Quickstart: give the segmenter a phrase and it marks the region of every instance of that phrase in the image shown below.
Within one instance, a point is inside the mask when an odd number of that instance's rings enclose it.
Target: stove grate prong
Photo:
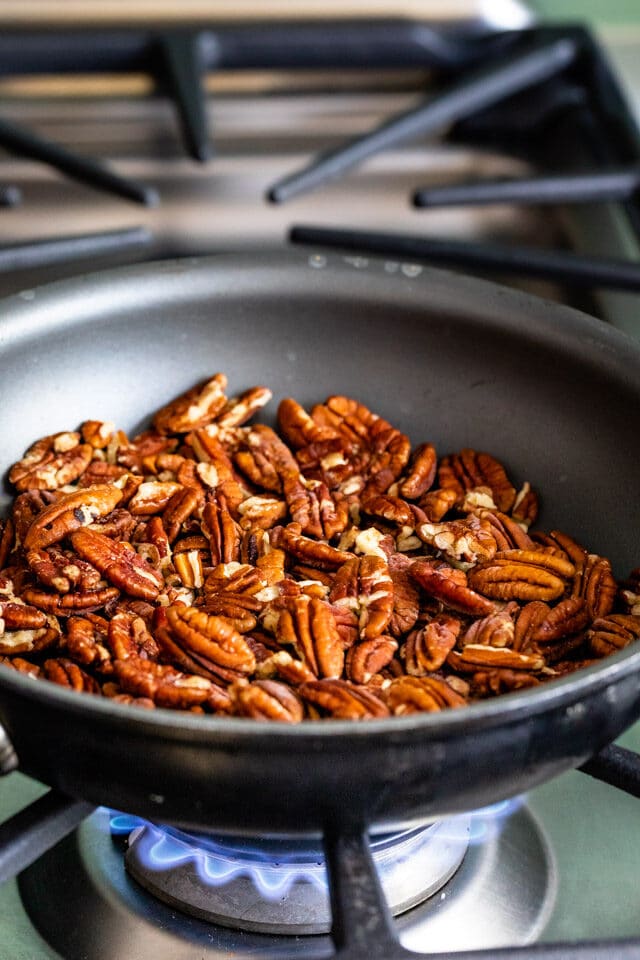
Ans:
[[[160,48],[162,63],[166,72],[169,85],[179,116],[185,145],[190,156],[194,159],[203,163],[210,159],[213,153],[209,136],[206,105],[206,96],[203,84],[203,77],[206,67],[202,46],[203,35],[197,31],[175,31],[163,34],[160,40]]]
[[[43,268],[65,263],[113,255],[121,255],[147,247],[153,241],[153,235],[144,227],[134,227],[121,230],[109,231],[25,242],[0,248],[0,274],[19,270]]]
[[[421,208],[463,205],[481,205],[495,203],[538,204],[577,203],[631,199],[640,188],[640,166],[631,166],[615,169],[517,179],[489,180],[418,189],[413,196],[414,206]]]
[[[157,192],[154,188],[129,178],[125,178],[113,172],[93,159],[70,152],[53,142],[39,136],[28,129],[0,118],[0,146],[18,155],[43,162],[71,178],[108,192],[147,206],[155,206],[159,200]]]
[[[336,949],[335,960],[405,960],[419,955],[405,949],[396,938],[393,920],[384,895],[372,857],[368,836],[364,827],[344,825],[333,830],[330,826],[326,831],[324,841],[331,899],[332,925],[331,935]]]
[[[361,254],[371,254],[429,263],[441,263],[501,275],[529,276],[589,288],[608,288],[640,292],[640,263],[616,259],[593,257],[555,250],[540,250],[536,248],[484,242],[471,242],[415,235],[297,225],[291,228],[289,238],[292,243],[334,248]]]
[[[364,136],[353,140],[334,150],[321,154],[303,169],[279,181],[269,189],[268,198],[273,202],[282,202],[336,178],[375,154],[415,138],[435,135],[444,131],[453,124],[532,86],[537,85],[563,71],[574,62],[579,50],[578,41],[568,36],[537,44],[530,49],[505,58],[496,65],[476,71],[455,83],[448,89],[417,107],[392,118]]]

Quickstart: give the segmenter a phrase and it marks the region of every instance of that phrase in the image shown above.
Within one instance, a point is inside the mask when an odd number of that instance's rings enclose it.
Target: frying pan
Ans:
[[[622,334],[581,313],[485,282],[410,264],[298,252],[285,255],[235,255],[146,265],[85,277],[20,294],[0,304],[0,403],[4,464],[12,464],[35,437],[76,426],[82,419],[109,419],[131,433],[144,426],[143,415],[212,372],[224,370],[234,391],[260,382],[307,405],[338,391],[355,396],[418,441],[429,439],[441,454],[469,446],[497,455],[517,483],[528,480],[543,494],[542,529],[558,527],[611,560],[619,577],[640,562],[640,499],[635,494],[640,413],[640,348]],[[380,828],[480,807],[527,789],[587,759],[640,716],[640,647],[631,647],[593,667],[549,684],[454,711],[364,722],[322,721],[293,726],[132,708],[0,670],[0,719],[17,753],[21,770],[75,797],[190,828],[252,833],[317,830],[332,822],[363,822]]]

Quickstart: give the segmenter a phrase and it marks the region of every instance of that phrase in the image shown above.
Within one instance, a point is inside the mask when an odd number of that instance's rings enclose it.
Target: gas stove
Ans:
[[[307,243],[311,265],[321,266],[329,248],[339,248],[355,271],[380,254],[391,273],[435,261],[493,278],[580,307],[636,335],[640,222],[637,129],[603,53],[588,33],[572,26],[498,34],[484,25],[336,21],[311,23],[196,25],[159,31],[131,27],[45,32],[17,29],[0,38],[1,142],[13,152],[0,161],[3,242],[0,251],[0,293],[28,292],[37,284],[137,260]],[[163,823],[143,823],[123,812],[41,799],[50,817],[38,834],[36,817],[19,813],[46,788],[13,771],[0,785],[0,816],[19,818],[0,830],[0,875],[27,868],[0,888],[0,956],[20,960],[188,960],[229,957],[331,957],[336,945],[344,957],[391,956],[359,839],[305,836],[236,838],[218,834],[192,836]],[[583,772],[565,774],[522,797],[460,817],[369,838],[372,861],[402,946],[417,953],[525,956],[507,949],[537,943],[541,958],[640,956],[639,940],[624,949],[611,941],[640,937],[636,882],[640,845],[636,824],[640,777],[636,756],[613,751]],[[640,751],[640,726],[620,740],[628,750]]]

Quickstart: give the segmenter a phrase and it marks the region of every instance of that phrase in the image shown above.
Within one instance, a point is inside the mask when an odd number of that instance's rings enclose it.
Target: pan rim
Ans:
[[[558,343],[578,348],[584,340],[597,344],[620,380],[630,379],[640,366],[640,345],[628,335],[578,310],[474,277],[425,266],[416,273],[388,274],[386,259],[372,256],[356,266],[353,257],[310,251],[237,253],[151,262],[78,276],[17,294],[0,301],[0,351],[13,334],[17,340],[32,335],[33,322],[52,305],[74,305],[87,291],[87,285],[113,290],[119,283],[129,289],[134,281],[154,280],[161,269],[164,279],[173,277],[178,287],[186,275],[207,278],[212,272],[219,277],[235,270],[266,269],[297,265],[301,276],[311,281],[314,289],[323,289],[316,281],[323,272],[313,265],[314,258],[322,257],[331,272],[352,278],[355,273],[394,289],[394,295],[415,306],[415,293],[426,282],[432,299],[443,285],[450,294],[453,281],[459,294],[458,309],[473,320],[509,322],[516,331],[518,311],[525,310],[531,320],[557,333]],[[214,737],[250,740],[264,736],[298,742],[379,736],[392,739],[418,731],[444,737],[470,723],[475,729],[569,705],[601,686],[607,686],[640,660],[640,650],[632,646],[599,662],[539,687],[504,694],[490,700],[473,702],[463,709],[370,720],[359,723],[348,720],[310,720],[297,724],[281,724],[244,718],[194,715],[160,708],[150,711],[67,690],[52,683],[25,677],[7,669],[0,672],[0,704],[4,688],[43,704],[127,724],[135,717],[137,727],[177,736],[186,732],[200,740]],[[65,319],[80,324],[91,321],[91,308]],[[53,327],[61,322],[54,310]],[[154,307],[153,295],[147,306]]]

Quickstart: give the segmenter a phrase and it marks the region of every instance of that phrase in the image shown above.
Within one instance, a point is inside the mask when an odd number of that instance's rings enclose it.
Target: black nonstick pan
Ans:
[[[143,426],[141,416],[213,372],[225,371],[234,392],[260,382],[307,405],[336,392],[352,394],[409,434],[414,442],[430,439],[441,454],[469,446],[494,453],[518,482],[528,480],[543,493],[542,529],[559,527],[611,560],[619,577],[640,563],[640,498],[636,495],[640,428],[640,347],[603,323],[569,309],[488,283],[409,264],[294,252],[289,255],[242,255],[144,265],[24,292],[0,304],[0,412],[3,464],[10,465],[37,436],[75,427],[82,419],[109,419],[131,433]],[[0,670],[0,717],[23,771],[77,798],[187,827],[257,833],[320,829],[330,821],[372,823],[376,828],[476,808],[527,789],[587,759],[640,716],[640,648],[633,648],[559,681],[455,711],[357,723],[338,721],[310,722],[295,726],[135,709]]]

